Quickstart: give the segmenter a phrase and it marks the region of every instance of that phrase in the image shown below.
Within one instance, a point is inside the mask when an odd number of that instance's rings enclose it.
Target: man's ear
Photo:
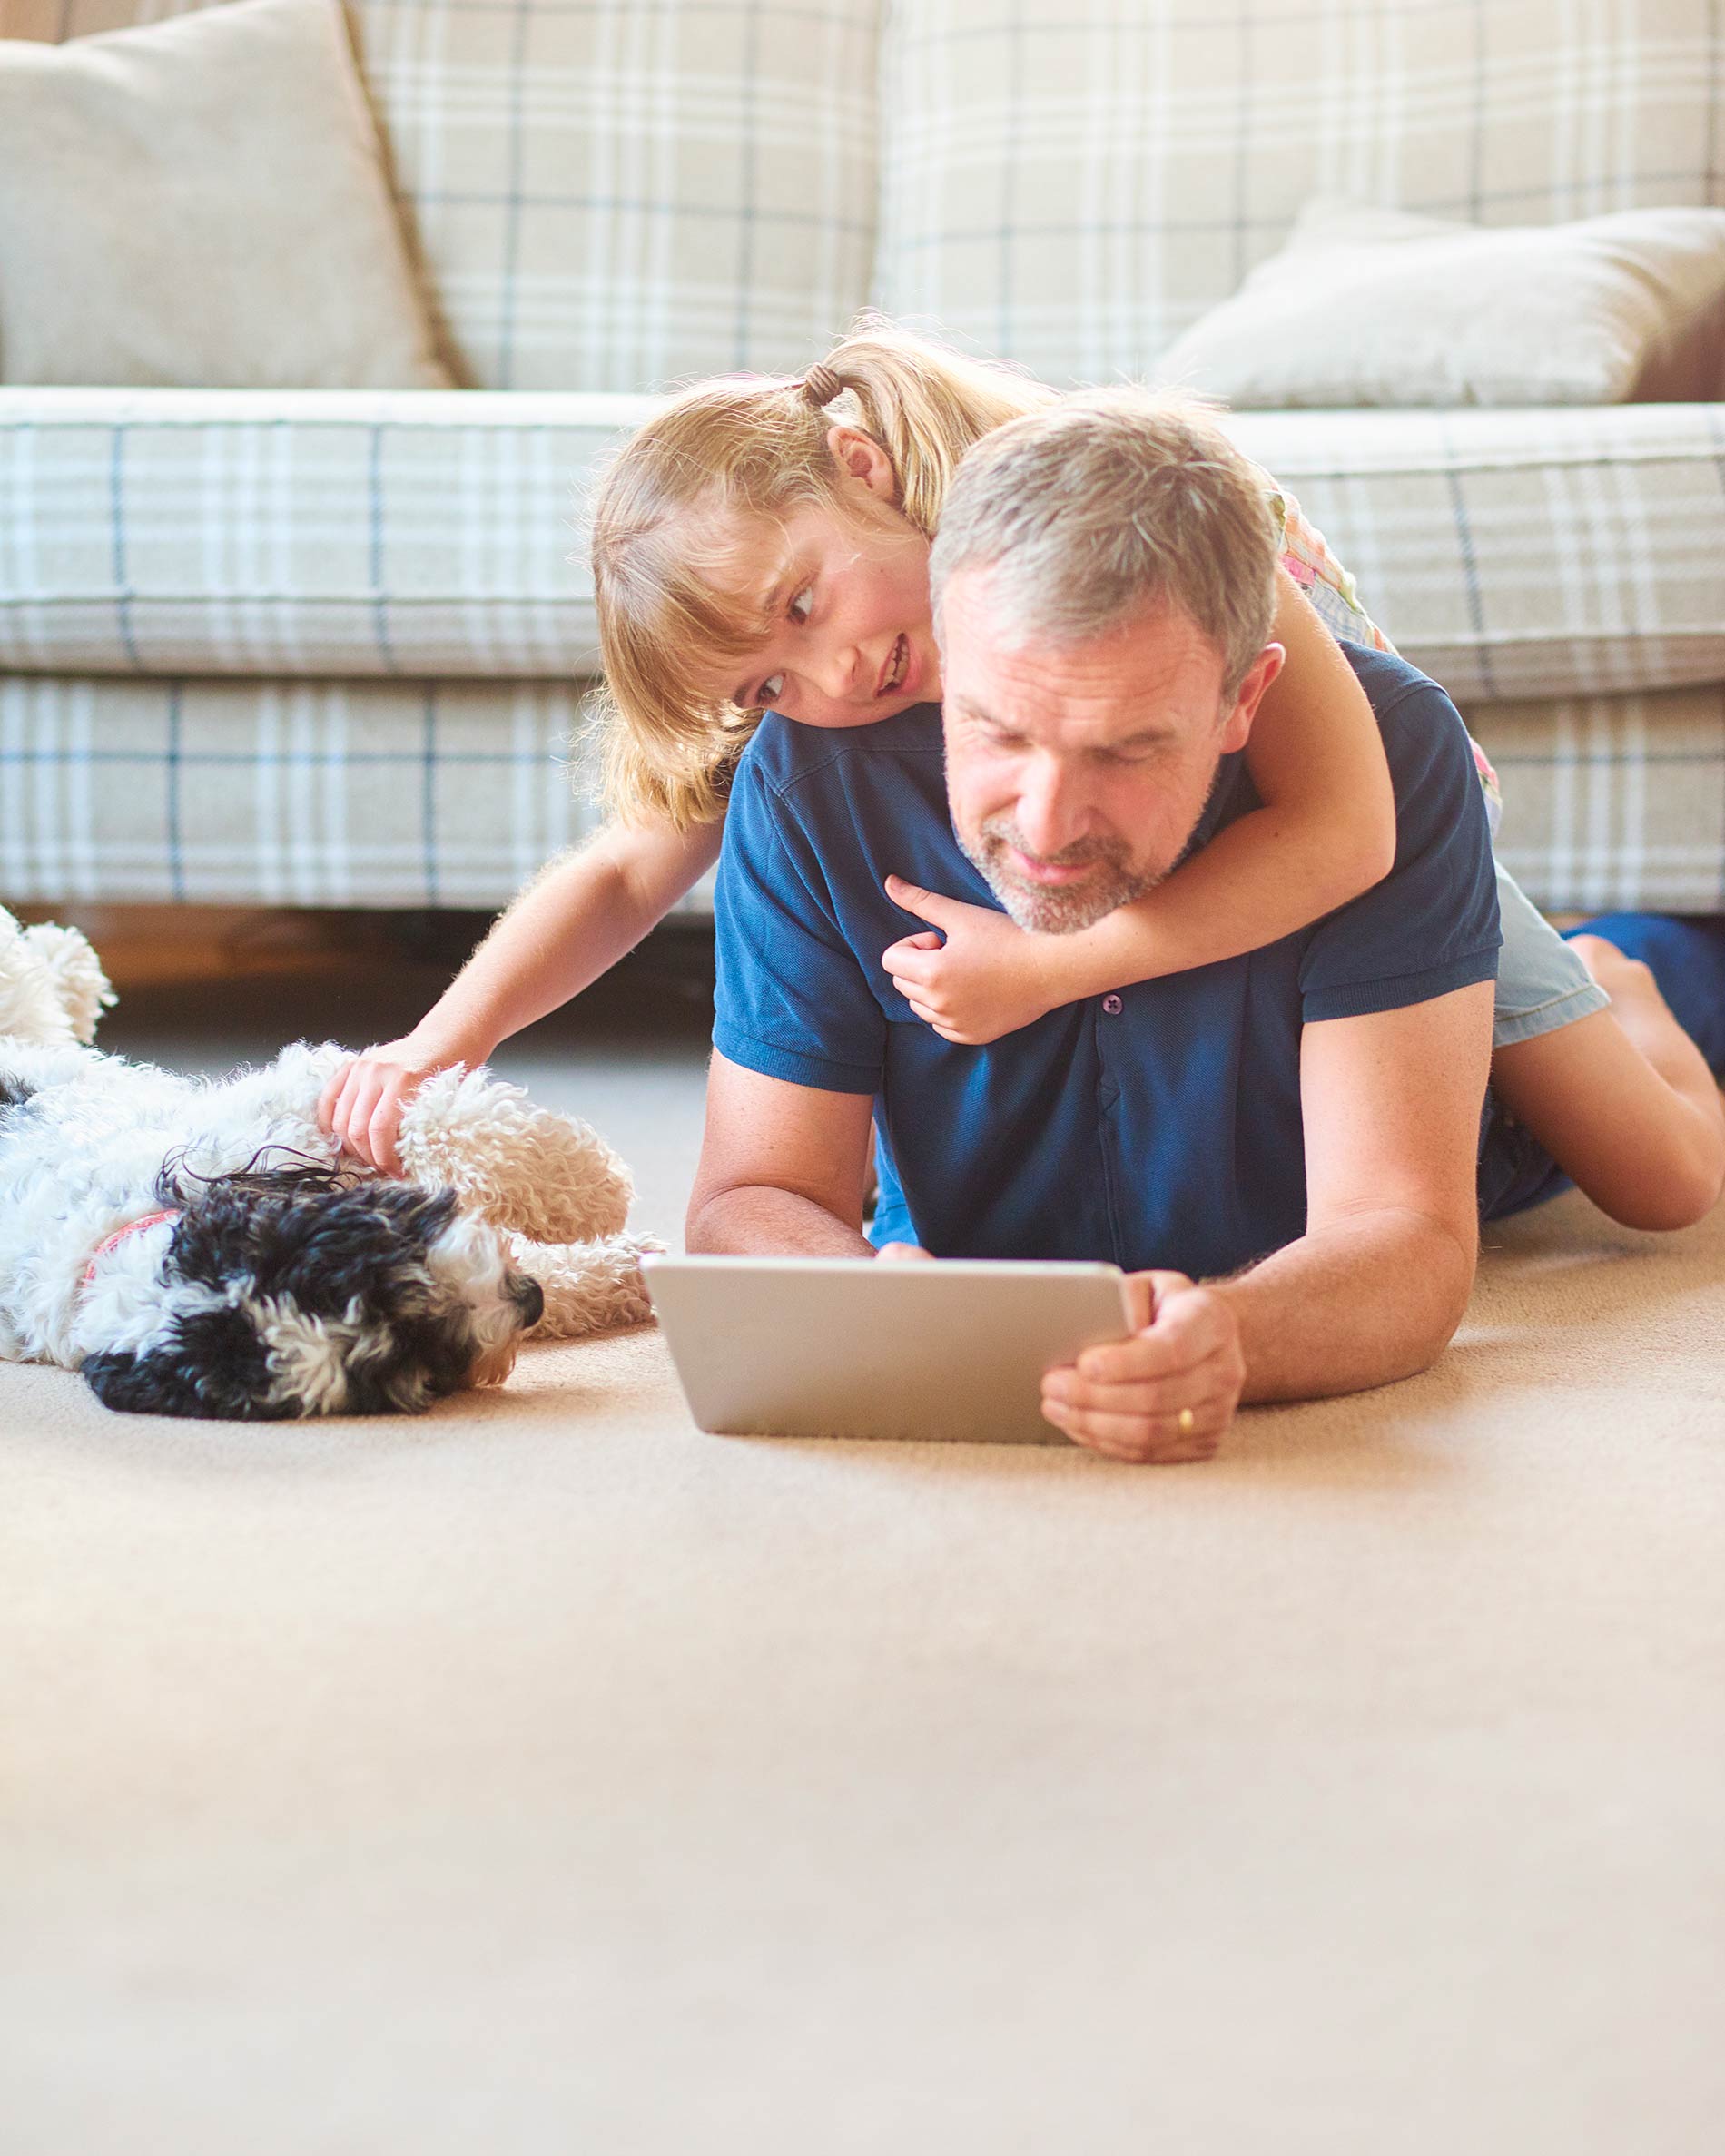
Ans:
[[[870,493],[889,505],[897,506],[900,493],[896,471],[885,449],[868,434],[851,425],[836,424],[826,432],[828,448],[843,477],[862,483]]]
[[[1261,699],[1284,667],[1286,656],[1285,646],[1272,641],[1263,647],[1243,679],[1232,711],[1224,723],[1221,746],[1225,754],[1245,747]]]

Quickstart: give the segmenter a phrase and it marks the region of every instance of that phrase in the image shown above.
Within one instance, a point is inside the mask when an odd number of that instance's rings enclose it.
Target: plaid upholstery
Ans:
[[[1403,655],[1444,684],[1460,702],[1661,688],[1725,679],[1725,407],[1697,405],[1430,412],[1232,414],[1225,423],[1233,440],[1287,487],[1355,578],[1362,604]]]
[[[482,388],[638,390],[720,370],[796,371],[824,351],[865,298],[875,223],[875,0],[348,0],[364,75],[388,138],[405,222],[425,265],[459,379]],[[56,42],[186,13],[189,0],[0,0],[0,31]]]
[[[483,906],[500,904],[545,861],[596,821],[570,763],[580,724],[578,694],[557,684],[120,682],[0,675],[0,890],[10,899],[208,901],[319,905]]]
[[[559,684],[153,682],[0,675],[0,893],[12,902],[180,901],[398,907],[501,905],[546,859],[591,827],[577,693]],[[1507,801],[1501,851],[1532,898],[1551,909],[1641,904],[1694,911],[1725,908],[1725,685],[1651,695],[1467,705],[1465,715],[1502,771]],[[697,912],[710,905],[710,881],[685,903]]]
[[[1464,703],[1464,713],[1500,773],[1505,804],[1496,851],[1533,900],[1549,911],[1641,907],[1675,911],[1725,911],[1725,684],[1655,694],[1584,697],[1507,704]]]
[[[589,580],[574,519],[577,487],[652,400],[617,397],[0,389],[0,668],[84,673],[569,677],[596,661]],[[1664,687],[1725,678],[1725,410],[1698,406],[1503,412],[1237,415],[1227,423],[1239,445],[1288,487],[1356,583],[1360,603],[1400,650],[1463,697],[1510,697]]]
[[[597,665],[590,581],[577,529],[578,487],[653,404],[646,398],[437,393],[0,389],[0,668],[137,673],[568,676]]]
[[[889,312],[943,326],[1060,383],[1145,372],[1169,341],[1281,245],[1303,201],[1325,192],[1491,224],[1547,222],[1638,206],[1725,204],[1725,10],[1707,0],[898,0],[883,19],[882,79],[882,207],[875,299]]]

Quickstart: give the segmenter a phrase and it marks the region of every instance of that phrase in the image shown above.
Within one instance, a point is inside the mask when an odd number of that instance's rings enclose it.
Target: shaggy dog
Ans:
[[[636,1261],[649,1244],[621,1235],[631,1193],[623,1166],[586,1126],[533,1108],[518,1088],[458,1068],[429,1080],[402,1116],[403,1180],[383,1179],[340,1157],[316,1123],[316,1102],[342,1049],[295,1044],[265,1068],[202,1083],[84,1047],[111,992],[92,950],[74,930],[20,928],[0,909],[0,1357],[50,1361],[82,1371],[105,1404],[134,1412],[243,1419],[417,1411],[461,1386],[501,1383],[527,1329],[559,1337],[641,1321],[650,1314]]]

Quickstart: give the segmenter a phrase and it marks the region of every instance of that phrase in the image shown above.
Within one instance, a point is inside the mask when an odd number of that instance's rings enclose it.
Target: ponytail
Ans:
[[[847,394],[854,423],[886,450],[899,481],[899,508],[925,537],[932,540],[953,471],[971,445],[995,428],[1053,402],[1057,392],[1000,363],[975,359],[879,316],[866,315],[809,378],[822,375]]]

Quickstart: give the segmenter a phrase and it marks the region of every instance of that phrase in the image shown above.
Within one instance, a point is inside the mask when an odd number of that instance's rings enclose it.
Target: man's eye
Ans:
[[[800,622],[805,622],[812,608],[812,587],[805,587],[792,599],[789,609],[792,618]]]

